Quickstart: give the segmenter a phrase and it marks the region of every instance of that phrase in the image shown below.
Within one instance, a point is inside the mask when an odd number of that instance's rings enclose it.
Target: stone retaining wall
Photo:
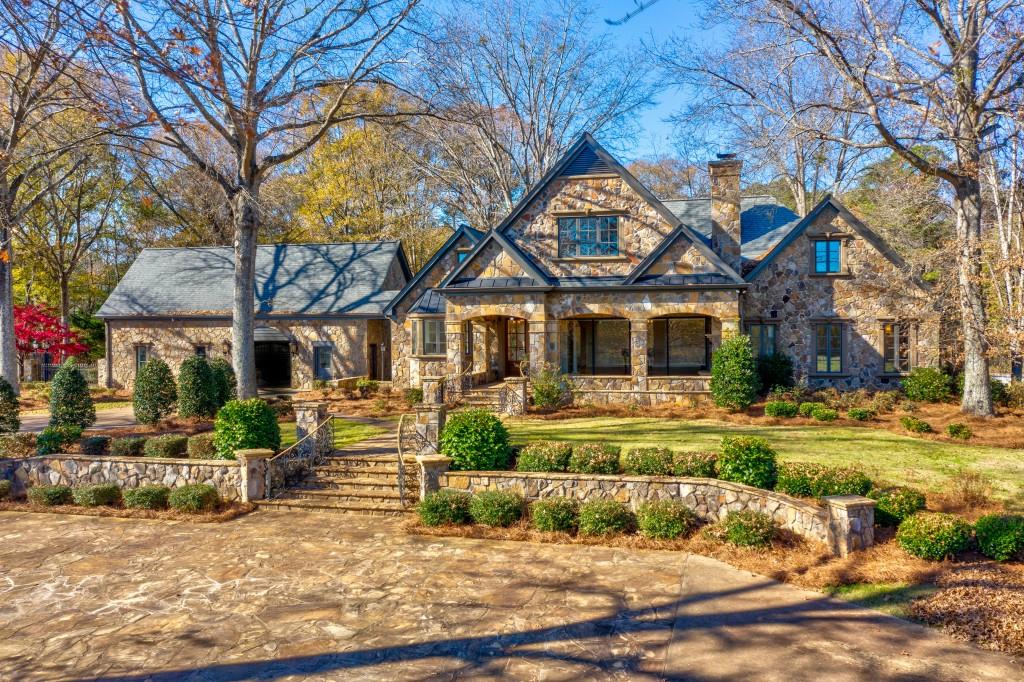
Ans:
[[[13,494],[20,497],[28,487],[34,485],[63,485],[74,486],[98,483],[115,483],[124,488],[132,488],[147,485],[163,485],[174,488],[189,484],[209,484],[215,486],[224,500],[233,501],[241,498],[242,474],[238,461],[229,460],[197,460],[166,458],[145,458],[57,454],[19,459],[0,459],[0,480],[7,479],[13,482]]]
[[[873,500],[854,496],[825,498],[823,508],[783,494],[716,479],[491,471],[459,471],[446,473],[439,477],[439,486],[472,492],[487,490],[516,490],[528,500],[559,496],[574,498],[582,502],[598,499],[611,499],[627,504],[635,510],[644,502],[657,499],[678,499],[694,509],[701,520],[712,522],[722,519],[730,511],[752,510],[769,514],[779,526],[802,536],[828,545],[835,554],[842,555],[873,544]]]

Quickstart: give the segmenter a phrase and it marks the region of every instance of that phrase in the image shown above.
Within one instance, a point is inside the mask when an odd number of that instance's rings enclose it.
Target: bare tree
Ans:
[[[449,193],[447,204],[452,214],[482,228],[493,226],[509,209],[525,189],[537,181],[575,137],[585,131],[600,135],[602,141],[613,146],[633,133],[633,115],[650,103],[651,87],[645,80],[644,56],[617,49],[607,35],[596,30],[590,8],[580,0],[562,0],[550,5],[534,0],[486,0],[472,3],[459,0],[437,22],[437,28],[422,49],[424,78],[443,122],[424,127],[437,153],[426,168]]]
[[[144,0],[117,3],[119,22],[99,38],[107,54],[130,63],[144,105],[159,130],[158,142],[172,149],[219,186],[230,205],[235,263],[232,334],[232,359],[238,379],[239,398],[256,396],[254,345],[254,268],[258,230],[264,217],[260,191],[271,172],[317,144],[334,125],[368,115],[361,103],[367,85],[389,79],[404,55],[398,50],[401,29],[419,0],[231,0],[223,2],[184,0]],[[195,144],[192,132],[201,127],[230,153],[230,168],[225,169]],[[374,111],[372,116],[386,116],[389,112]]]

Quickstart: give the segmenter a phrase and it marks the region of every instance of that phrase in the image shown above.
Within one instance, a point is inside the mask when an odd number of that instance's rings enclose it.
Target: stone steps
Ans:
[[[310,477],[296,484],[295,488],[302,489],[319,489],[326,490],[349,489],[378,490],[399,490],[399,485],[397,478],[385,477],[384,476],[375,478],[370,477],[364,478],[337,476],[322,475]],[[405,490],[415,490],[418,486],[418,480],[410,476],[405,479]]]
[[[257,507],[279,510],[303,511],[325,513],[340,513],[379,516],[401,516],[411,512],[411,508],[404,508],[397,502],[385,504],[378,503],[374,504],[365,501],[351,502],[332,500],[308,499],[297,498],[288,495],[268,500],[256,501]]]

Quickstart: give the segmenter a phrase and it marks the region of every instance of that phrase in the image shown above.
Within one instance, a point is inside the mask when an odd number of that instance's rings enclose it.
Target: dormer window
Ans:
[[[843,272],[843,241],[839,239],[820,239],[813,242],[814,249],[814,274],[839,274]]]
[[[558,256],[564,258],[614,257],[619,255],[619,216],[575,216],[558,218]]]

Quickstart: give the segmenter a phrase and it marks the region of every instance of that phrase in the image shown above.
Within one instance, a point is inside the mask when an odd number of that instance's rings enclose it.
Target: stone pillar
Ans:
[[[843,496],[827,496],[822,498],[829,515],[829,527],[828,532],[830,548],[835,556],[846,556],[851,553],[873,545],[874,539],[874,514],[875,500],[853,494]]]
[[[725,318],[721,320],[722,334],[722,341],[732,338],[740,334],[741,330],[741,322],[739,317],[733,318]]]
[[[463,327],[461,321],[446,320],[446,342],[448,373],[453,376],[460,376],[466,367],[465,358],[463,351]],[[463,388],[461,380],[449,384],[452,395],[443,396],[447,402],[457,402],[461,397]]]
[[[445,378],[433,376],[431,377],[421,377],[421,383],[423,394],[423,405],[440,405],[444,404],[443,387]]]
[[[630,319],[630,343],[631,363],[632,385],[634,391],[648,391],[648,356],[649,324],[647,319]]]
[[[449,469],[452,460],[446,456],[436,455],[417,455],[416,460],[420,468],[420,500],[422,501],[427,495],[440,489],[440,479]]]
[[[273,450],[267,449],[244,449],[233,452],[239,463],[241,476],[240,489],[241,501],[246,502],[265,498],[267,494],[267,474],[268,462],[275,454]]]
[[[547,322],[544,320],[529,320],[527,324],[528,328],[528,351],[529,367],[524,369],[525,375],[534,375],[540,372],[543,368],[547,359]]]
[[[526,407],[528,403],[528,380],[524,377],[510,377],[505,380],[507,387],[508,394],[502,402],[501,408],[503,413],[512,416],[520,416],[526,413]]]
[[[308,435],[315,432],[317,427],[329,418],[328,404],[324,402],[312,402],[294,402],[294,407],[296,414],[296,440],[300,441]],[[297,450],[301,457],[312,457],[329,455],[333,450],[333,433],[328,429],[299,444]]]
[[[415,427],[419,442],[416,455],[437,455],[439,451],[439,436],[444,427],[447,409],[444,405],[430,404],[421,404],[416,406],[416,418]]]

